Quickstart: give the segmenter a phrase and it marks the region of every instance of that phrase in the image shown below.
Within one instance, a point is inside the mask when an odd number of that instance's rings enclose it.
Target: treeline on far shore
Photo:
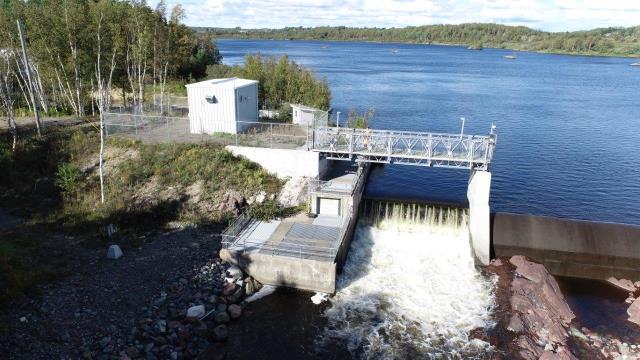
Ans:
[[[280,29],[203,28],[194,28],[197,32],[211,34],[218,38],[311,40],[360,41],[395,42],[404,43],[461,45],[476,48],[486,47],[568,54],[626,56],[640,57],[640,26],[624,28],[620,27],[602,28],[586,31],[562,32],[547,32],[520,26],[480,23],[470,23],[457,25],[433,25],[398,28],[356,28],[340,26],[332,27],[288,27]]]

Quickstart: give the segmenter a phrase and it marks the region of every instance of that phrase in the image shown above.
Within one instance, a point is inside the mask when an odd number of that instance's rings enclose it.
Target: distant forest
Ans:
[[[341,26],[305,28],[301,27],[289,27],[281,29],[194,28],[197,32],[210,34],[217,38],[264,39],[359,41],[394,42],[402,43],[463,45],[475,48],[487,47],[555,53],[593,55],[629,56],[640,57],[640,26],[624,28],[602,28],[586,31],[564,32],[545,32],[522,26],[511,26],[494,24],[471,23],[458,25],[434,25],[399,28],[354,28]]]

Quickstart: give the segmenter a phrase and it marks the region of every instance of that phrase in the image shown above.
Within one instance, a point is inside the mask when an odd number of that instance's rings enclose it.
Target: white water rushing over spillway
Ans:
[[[325,314],[329,323],[324,331],[322,343],[328,345],[336,342],[346,344],[350,352],[357,358],[466,358],[483,357],[492,350],[488,343],[469,337],[470,330],[493,326],[490,315],[494,302],[494,282],[480,274],[474,265],[468,237],[468,212],[462,209],[417,205],[375,203],[373,209],[366,210],[355,232],[348,259],[338,281],[338,290]]]

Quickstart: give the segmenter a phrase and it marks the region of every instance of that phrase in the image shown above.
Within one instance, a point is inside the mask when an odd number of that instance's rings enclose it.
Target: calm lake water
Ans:
[[[373,128],[422,131],[460,132],[461,116],[466,117],[465,133],[488,134],[492,122],[498,126],[498,144],[492,169],[493,176],[491,200],[493,211],[523,213],[592,220],[640,224],[640,68],[629,66],[633,59],[552,55],[520,52],[516,61],[503,59],[511,51],[492,49],[473,51],[460,47],[398,44],[293,41],[218,40],[218,44],[226,64],[240,63],[247,52],[278,56],[283,54],[327,77],[332,92],[334,113],[340,110],[342,121],[351,107],[363,111],[370,107],[376,108]],[[398,166],[375,168],[367,187],[368,196],[461,202],[466,200],[467,171]]]

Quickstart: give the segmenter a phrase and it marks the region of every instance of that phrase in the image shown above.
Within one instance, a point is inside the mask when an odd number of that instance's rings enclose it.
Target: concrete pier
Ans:
[[[490,213],[489,200],[491,180],[491,173],[487,171],[473,171],[469,183],[467,193],[469,204],[469,235],[476,262],[483,265],[488,265],[490,260],[490,251],[491,247],[490,240],[491,235],[490,230]]]

